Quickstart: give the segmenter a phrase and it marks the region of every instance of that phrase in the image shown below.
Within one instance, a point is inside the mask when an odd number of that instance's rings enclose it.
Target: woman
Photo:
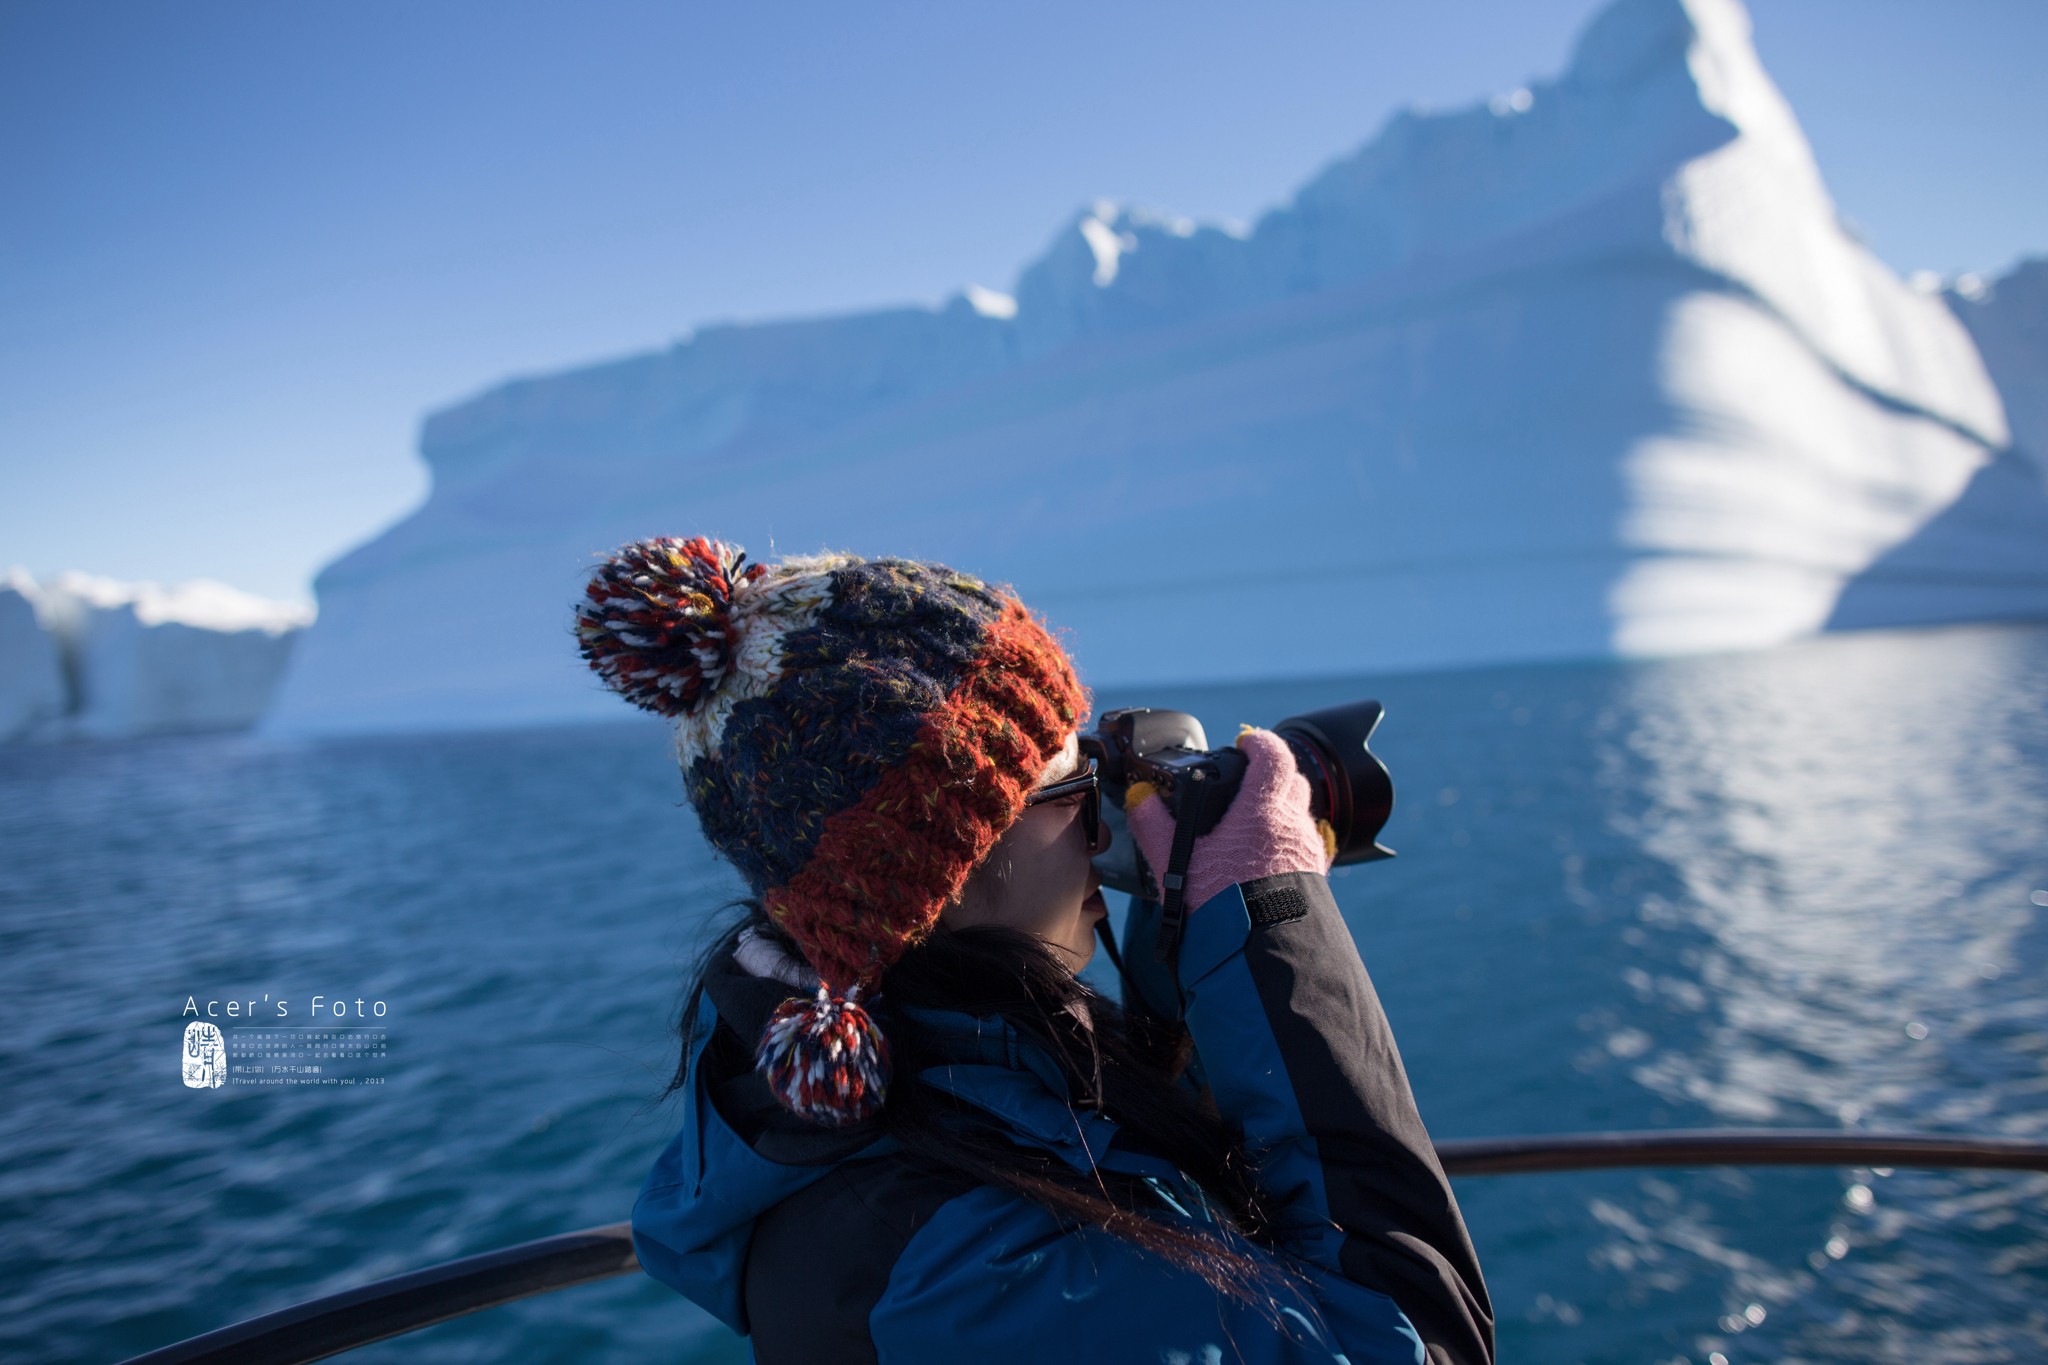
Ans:
[[[1415,1109],[1388,1026],[1324,878],[1329,856],[1284,743],[1265,731],[1241,736],[1250,771],[1223,822],[1193,845],[1172,1017],[1119,1009],[1077,981],[1105,910],[1090,856],[1105,848],[1093,780],[1074,743],[1089,703],[1062,648],[1011,594],[939,565],[835,555],[750,565],[736,548],[704,539],[628,545],[597,570],[577,611],[584,659],[628,700],[673,718],[688,793],[707,837],[753,889],[748,915],[709,954],[682,1020],[684,1127],[655,1163],[631,1220],[642,1268],[747,1335],[759,1361],[1007,1361],[1490,1362],[1491,1311],[1467,1232]],[[1173,817],[1140,789],[1128,817],[1149,866],[1165,866]]]

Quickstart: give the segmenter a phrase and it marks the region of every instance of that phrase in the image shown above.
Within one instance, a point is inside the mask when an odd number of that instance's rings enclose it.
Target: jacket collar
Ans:
[[[759,1156],[784,1165],[831,1165],[855,1156],[883,1139],[880,1122],[872,1120],[843,1129],[822,1128],[792,1113],[779,1102],[753,1064],[755,1048],[775,1009],[800,991],[780,980],[750,974],[727,949],[713,959],[704,977],[704,989],[717,1014],[716,1033],[697,1064],[704,1069],[703,1080],[725,1121]]]
[[[941,1060],[920,1073],[918,1082],[948,1094],[991,1115],[1018,1136],[1044,1148],[1080,1170],[1089,1171],[1105,1159],[1119,1126],[1095,1110],[1073,1104],[1067,1075],[1048,1048],[999,1017],[980,1017],[960,1012],[907,1008],[901,1011],[919,1027],[923,1044]]]
[[[1113,1145],[1120,1129],[1112,1119],[1074,1101],[1065,1071],[1049,1048],[998,1016],[979,1016],[962,1011],[903,1007],[897,1012],[918,1027],[920,1050],[933,1060],[914,1079],[988,1114],[1024,1143],[1042,1148],[1084,1173],[1098,1166],[1145,1176],[1174,1174],[1169,1163]],[[822,1129],[784,1110],[752,1065],[753,1048],[774,1009],[800,992],[784,980],[752,974],[726,950],[711,963],[704,985],[719,1018],[719,1032],[701,1062],[721,1113],[753,1150],[767,1160],[790,1165],[828,1165],[888,1149],[889,1144],[877,1119],[844,1129]]]

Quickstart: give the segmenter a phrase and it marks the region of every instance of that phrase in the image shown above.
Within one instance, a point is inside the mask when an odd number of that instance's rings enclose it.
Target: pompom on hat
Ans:
[[[658,538],[623,546],[594,571],[575,612],[581,655],[608,686],[635,704],[673,719],[687,790],[709,840],[742,873],[776,925],[796,941],[822,982],[815,998],[784,1002],[758,1044],[756,1065],[786,1108],[827,1127],[854,1124],[880,1110],[888,1083],[887,1039],[861,1003],[903,952],[928,934],[975,867],[1022,812],[1025,798],[1090,708],[1065,651],[1012,593],[937,564],[836,554],[750,564],[739,548],[715,540]]]

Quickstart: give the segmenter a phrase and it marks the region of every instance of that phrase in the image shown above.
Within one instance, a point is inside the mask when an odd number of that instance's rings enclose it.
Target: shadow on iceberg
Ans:
[[[1882,556],[1845,586],[1825,626],[1829,630],[1925,625],[1967,620],[2048,619],[2048,494],[2032,460],[2008,447],[1977,472],[1960,496],[1910,538]]]

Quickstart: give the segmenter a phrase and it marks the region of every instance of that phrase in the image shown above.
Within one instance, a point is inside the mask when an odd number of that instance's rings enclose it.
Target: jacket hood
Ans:
[[[777,1100],[764,1077],[754,1067],[756,1046],[775,1008],[805,992],[785,980],[751,973],[735,953],[723,950],[712,960],[704,980],[704,993],[717,1019],[708,1030],[700,1011],[698,1030],[712,1035],[693,1066],[694,1076],[736,1135],[760,1156],[779,1164],[819,1168],[816,1174],[873,1146],[882,1136],[878,1117],[848,1128],[826,1128],[795,1115]]]
[[[634,1247],[642,1268],[743,1334],[747,1329],[740,1291],[744,1261],[756,1218],[854,1157],[884,1154],[895,1147],[874,1122],[843,1130],[821,1129],[784,1110],[752,1066],[754,1045],[774,1008],[796,992],[785,982],[750,975],[725,949],[708,966],[697,1008],[686,1080],[683,1127],[658,1157],[635,1204],[631,1219]]]
[[[783,980],[751,973],[726,949],[708,965],[698,1009],[681,1130],[657,1160],[635,1205],[632,1220],[635,1248],[644,1269],[740,1331],[747,1331],[738,1286],[754,1224],[765,1212],[847,1163],[902,1151],[878,1117],[845,1129],[823,1129],[787,1111],[753,1067],[755,1042],[774,1010],[801,990]],[[1119,1126],[1103,1114],[1072,1103],[1065,1073],[1046,1047],[998,1017],[903,1007],[896,1014],[915,1028],[922,1067],[912,1076],[899,1069],[892,1085],[921,1084],[944,1092],[996,1120],[1016,1142],[1044,1150],[1082,1172],[1103,1168],[1180,1183],[1169,1162],[1116,1145]]]

